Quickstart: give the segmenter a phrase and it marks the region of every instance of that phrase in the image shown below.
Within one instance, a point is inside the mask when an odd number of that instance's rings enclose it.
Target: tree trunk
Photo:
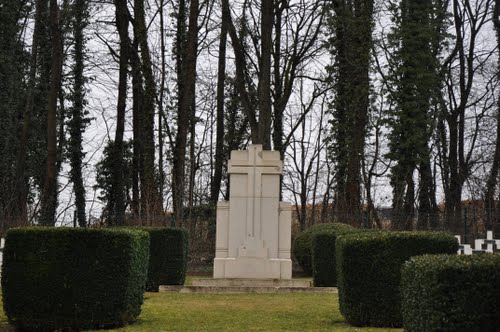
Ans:
[[[487,220],[486,225],[486,230],[493,230],[496,236],[498,236],[500,232],[500,223],[499,216],[497,213],[497,205],[495,201],[495,193],[497,188],[500,165],[500,96],[497,97],[496,132],[495,150],[494,154],[493,161],[487,181],[485,193],[485,204]],[[495,0],[494,2],[493,19],[494,27],[496,34],[497,48],[499,55],[499,59],[497,63],[497,70],[500,70],[500,0]],[[497,73],[497,80],[499,77]]]
[[[359,227],[362,223],[361,208],[361,160],[364,154],[365,135],[368,119],[370,84],[369,74],[370,66],[370,52],[372,48],[373,10],[373,0],[358,0],[353,2],[338,0],[332,5],[336,16],[334,28],[337,35],[334,47],[335,49],[337,69],[335,86],[336,90],[335,105],[335,132],[336,144],[335,151],[337,162],[339,168],[336,183],[336,203],[337,219],[342,222],[346,222]]]
[[[145,89],[144,90],[144,102],[143,109],[144,113],[143,120],[143,138],[144,138],[142,155],[143,161],[143,166],[142,170],[144,173],[143,177],[144,181],[141,184],[141,208],[144,212],[143,216],[151,224],[155,218],[158,218],[162,213],[162,204],[157,185],[155,170],[155,142],[154,127],[156,88],[152,69],[152,65],[147,36],[146,26],[144,14],[144,0],[135,0],[134,4],[136,36],[140,46]]]
[[[258,92],[259,94],[259,130],[258,141],[253,144],[262,144],[264,150],[271,150],[270,138],[271,118],[271,97],[270,93],[271,87],[271,64],[272,42],[273,20],[274,0],[261,0],[261,37],[261,47],[260,72]]]
[[[186,154],[187,136],[189,129],[190,118],[192,113],[192,101],[194,97],[196,76],[196,61],[197,59],[199,0],[192,0],[190,3],[189,20],[187,36],[184,47],[179,50],[183,57],[180,70],[178,72],[179,95],[177,124],[178,125],[173,156],[173,178],[172,178],[175,221],[181,226],[183,221],[183,211],[185,191],[185,174]],[[178,44],[182,40],[177,40]]]
[[[35,18],[34,31],[32,39],[31,55],[26,93],[26,99],[23,117],[23,122],[19,142],[19,147],[16,160],[16,169],[15,173],[16,185],[16,201],[14,211],[13,219],[13,224],[26,225],[28,220],[27,215],[28,181],[26,171],[26,162],[28,146],[28,138],[31,127],[31,122],[34,105],[34,93],[36,81],[36,77],[38,62],[38,55],[39,41],[41,33],[42,17],[42,12],[49,0],[37,0],[35,3]]]
[[[391,185],[393,188],[393,200],[392,223],[392,228],[398,230],[411,230],[415,213],[415,184],[413,178],[415,169],[415,165],[410,163],[406,165],[404,162],[400,162],[392,169],[391,180]]]
[[[143,216],[141,205],[140,184],[142,181],[144,176],[143,167],[143,146],[144,142],[143,119],[144,111],[143,113],[144,97],[143,78],[141,70],[141,64],[139,56],[139,44],[135,35],[130,50],[130,58],[132,77],[132,85],[133,103],[132,107],[133,115],[133,146],[132,169],[132,191],[131,212],[136,220],[141,220]]]
[[[212,181],[210,202],[215,206],[218,200],[222,180],[223,166],[226,161],[224,158],[224,114],[226,66],[226,49],[228,29],[228,16],[227,7],[223,6],[219,48],[217,89],[216,124],[216,137],[214,175]]]
[[[112,179],[111,207],[109,224],[120,226],[125,224],[125,211],[126,207],[124,173],[124,145],[123,138],[125,126],[126,101],[127,95],[127,76],[129,57],[129,42],[128,29],[129,15],[126,0],[114,0],[116,8],[116,20],[120,41],[119,79],[118,86],[117,114],[115,138],[112,156],[114,164]]]
[[[159,151],[159,191],[160,201],[163,202],[164,194],[165,177],[164,164],[164,141],[163,122],[163,118],[165,114],[163,103],[164,95],[165,91],[166,71],[166,56],[165,35],[164,12],[165,1],[161,0],[159,5],[160,25],[160,40],[161,68],[161,81],[159,90],[158,121],[158,129]]]
[[[274,67],[274,89],[273,122],[273,131],[272,135],[273,139],[273,149],[280,152],[282,160],[283,159],[285,150],[283,146],[283,119],[284,107],[283,103],[284,99],[283,83],[283,79],[281,71],[281,59],[282,55],[281,52],[282,24],[282,16],[284,8],[286,2],[281,2],[283,5],[278,6],[274,21],[275,43],[273,55]]]
[[[50,18],[52,58],[51,67],[51,72],[50,89],[48,97],[48,111],[47,134],[48,139],[47,152],[47,166],[42,195],[40,223],[46,226],[54,226],[57,206],[57,108],[57,101],[61,83],[62,57],[61,32],[59,25],[59,8],[56,0],[50,0]]]
[[[433,177],[430,159],[430,151],[426,158],[422,158],[419,166],[420,180],[420,188],[418,196],[419,204],[417,228],[422,230],[429,229],[435,229],[438,224],[438,211],[435,193],[435,188],[433,184]]]
[[[85,126],[84,116],[85,112],[84,106],[85,102],[84,51],[85,47],[84,30],[87,24],[87,0],[76,0],[74,6],[74,35],[75,51],[74,60],[75,62],[73,71],[74,79],[73,105],[71,115],[71,119],[68,125],[70,133],[69,146],[70,144],[70,164],[71,168],[70,177],[73,184],[73,190],[75,194],[75,203],[77,220],[80,227],[87,227],[85,207],[86,205],[85,190],[82,173],[82,163],[84,155],[82,151],[82,136]]]

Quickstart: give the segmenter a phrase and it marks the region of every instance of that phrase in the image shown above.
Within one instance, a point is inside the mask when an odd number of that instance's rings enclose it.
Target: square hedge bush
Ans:
[[[304,273],[308,276],[313,276],[312,255],[313,257],[312,248],[313,237],[317,234],[348,232],[356,230],[355,228],[347,224],[339,223],[320,223],[312,226],[299,233],[293,242],[292,252],[294,257],[302,268]]]
[[[500,254],[483,254],[474,256],[442,255],[433,255],[414,257],[404,264],[402,271],[401,290],[403,320],[406,332],[423,331],[429,332],[446,331],[489,332],[500,331]]]
[[[336,240],[338,236],[349,234],[369,231],[369,229],[346,228],[344,229],[329,230],[324,232],[318,232],[312,235],[312,269],[313,283],[315,287],[333,287],[337,286],[336,256],[335,252]]]
[[[188,233],[185,229],[175,228],[167,228],[141,227],[140,229],[149,233],[150,237],[150,251],[148,275],[146,287],[147,291],[157,292],[160,285],[183,285],[185,280],[186,274],[188,255]]]
[[[9,230],[6,236],[1,279],[4,309],[9,322],[23,329],[39,331],[61,329],[86,329],[116,326],[120,326],[135,320],[140,313],[147,275],[149,252],[149,236],[146,232],[129,230],[29,227]]]
[[[398,327],[402,326],[401,303],[399,290],[402,265],[411,257],[425,254],[456,253],[459,244],[452,234],[441,232],[372,232],[349,234],[341,236],[337,239],[336,247],[337,261],[337,271],[340,311],[349,323],[356,326]]]

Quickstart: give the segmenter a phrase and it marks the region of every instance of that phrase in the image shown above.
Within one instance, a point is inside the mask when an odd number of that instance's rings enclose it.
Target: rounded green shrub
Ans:
[[[401,287],[401,299],[403,320],[405,331],[412,332],[423,331],[430,332],[445,331],[494,332],[500,330],[500,254],[484,254],[471,256],[457,255],[432,255],[415,257],[406,262],[402,268]]]
[[[23,330],[40,331],[92,329],[104,327],[121,326],[135,320],[140,314],[148,269],[149,249],[149,235],[145,232],[127,229],[97,229],[29,227],[9,230],[6,235],[1,280],[4,310],[10,323]]]
[[[314,234],[320,233],[324,233],[345,232],[350,230],[354,230],[355,228],[351,226],[346,224],[336,223],[325,223],[323,224],[318,224],[310,227],[298,234],[294,241],[293,248],[293,254],[295,258],[303,270],[306,275],[311,276],[312,274],[312,241]]]
[[[152,227],[139,226],[135,227],[117,227],[117,229],[127,229],[145,231],[150,235],[150,241],[149,262],[148,275],[146,285],[146,291],[151,292],[159,292],[159,285],[183,285],[186,277],[187,264],[189,247],[188,244],[189,238],[188,231],[183,228],[159,227]]]
[[[350,324],[357,326],[400,327],[402,323],[400,292],[401,267],[410,257],[427,254],[456,254],[458,243],[453,235],[442,232],[388,232],[378,231],[343,235],[338,238],[336,243],[337,271],[340,310],[342,314]]]

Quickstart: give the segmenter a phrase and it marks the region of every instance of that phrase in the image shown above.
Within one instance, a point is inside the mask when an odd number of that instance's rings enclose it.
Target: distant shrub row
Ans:
[[[410,257],[419,255],[436,253],[456,253],[458,245],[456,239],[450,234],[438,232],[371,232],[348,235],[339,238],[336,244],[338,283],[340,311],[349,323],[356,326],[402,327],[401,305],[399,288],[401,277],[401,267]]]
[[[21,329],[41,331],[50,331],[58,329],[88,329],[121,326],[135,320],[139,315],[146,283],[152,289],[165,280],[174,283],[183,282],[185,277],[185,263],[187,255],[187,238],[185,231],[157,229],[91,229],[29,227],[10,230],[6,236],[3,260],[2,277],[3,306],[9,322]],[[180,249],[173,250],[173,245],[179,245]],[[170,259],[169,250],[174,253]]]
[[[337,286],[336,259],[335,251],[337,238],[344,235],[365,232],[370,230],[365,229],[349,228],[340,228],[327,232],[318,232],[312,236],[312,270],[313,282],[316,287],[333,287]]]
[[[356,231],[356,229],[350,225],[338,223],[325,223],[323,224],[318,224],[308,228],[304,231],[298,234],[294,241],[293,254],[306,275],[311,276],[313,272],[313,266],[312,257],[313,237],[317,234],[334,234],[345,233],[351,231]]]
[[[338,286],[340,307],[341,312],[349,323],[356,326],[400,327],[404,325],[406,331],[499,331],[500,321],[500,254],[488,254],[472,256],[456,256],[458,243],[452,235],[442,232],[386,232],[382,231],[362,232],[330,224],[332,226],[321,226],[309,232],[305,237],[310,239],[311,249],[312,272],[315,286]]]

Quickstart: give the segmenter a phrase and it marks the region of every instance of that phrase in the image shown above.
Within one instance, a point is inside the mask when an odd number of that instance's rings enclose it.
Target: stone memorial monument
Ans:
[[[219,202],[217,206],[216,237],[216,256],[214,262],[214,278],[283,279],[292,279],[292,262],[290,258],[291,236],[291,203],[280,202],[280,178],[283,167],[279,152],[275,151],[263,151],[261,145],[250,145],[247,151],[231,151],[231,158],[228,165],[228,172],[230,176],[230,190],[229,201]]]

